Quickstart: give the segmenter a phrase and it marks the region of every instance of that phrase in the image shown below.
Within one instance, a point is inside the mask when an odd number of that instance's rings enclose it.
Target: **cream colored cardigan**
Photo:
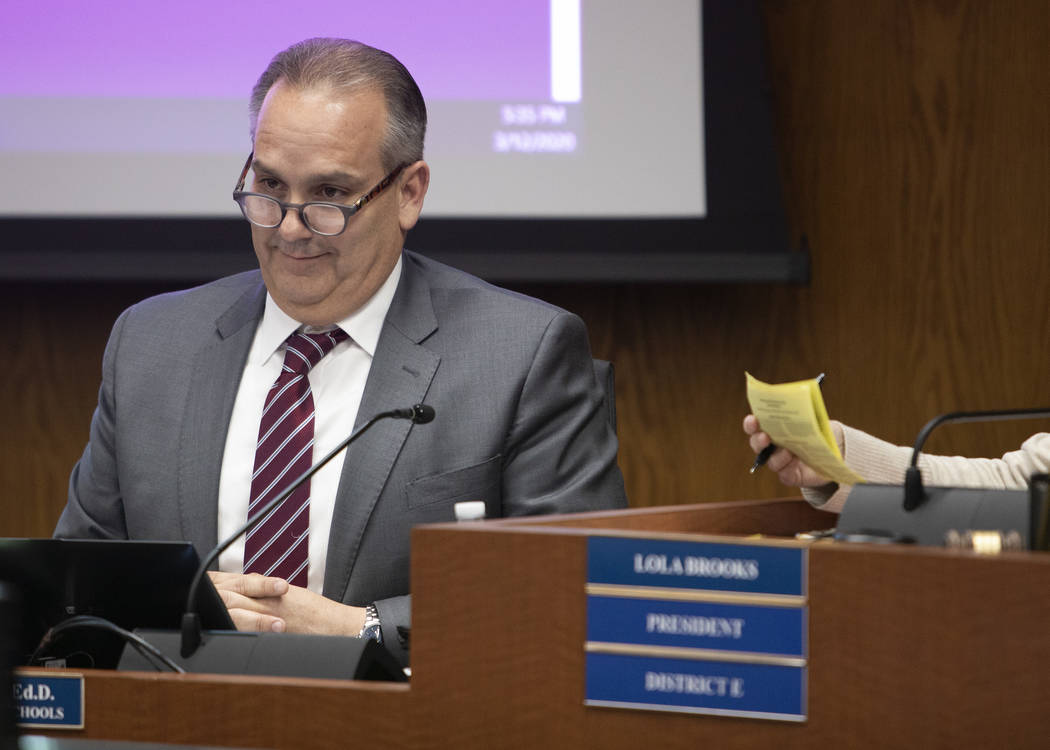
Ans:
[[[936,486],[983,487],[1001,489],[1025,488],[1032,473],[1050,472],[1050,433],[1037,433],[1024,441],[1020,448],[995,459],[920,454],[919,466],[924,484]],[[894,445],[842,424],[844,439],[844,461],[856,472],[872,483],[903,484],[905,471],[911,460],[912,448]],[[852,486],[832,484],[822,488],[802,489],[803,495],[815,507],[839,513]]]

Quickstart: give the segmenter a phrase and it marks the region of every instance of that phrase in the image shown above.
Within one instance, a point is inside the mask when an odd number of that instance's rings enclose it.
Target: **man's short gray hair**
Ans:
[[[383,93],[387,109],[387,126],[380,154],[385,169],[391,170],[400,164],[407,164],[422,159],[427,117],[425,102],[416,83],[406,68],[394,57],[388,53],[353,40],[330,38],[313,38],[298,43],[276,54],[253,88],[249,106],[252,138],[254,142],[259,113],[269,91],[280,80],[299,90],[327,86],[349,93],[375,87]]]

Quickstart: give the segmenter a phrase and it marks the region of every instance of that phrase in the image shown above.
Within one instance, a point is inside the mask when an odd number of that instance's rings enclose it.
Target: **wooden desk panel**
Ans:
[[[563,747],[633,749],[658,743],[662,750],[703,746],[751,748],[874,747],[1044,747],[1050,734],[1050,713],[1044,706],[1050,683],[1043,670],[1050,652],[1050,555],[1021,553],[994,558],[937,549],[818,542],[809,547],[809,719],[802,724],[583,706],[584,672],[586,549],[588,533],[615,525],[595,518],[592,525],[580,519],[543,525],[500,521],[475,531],[451,526],[422,528],[413,542],[418,631],[433,634],[417,644],[415,688],[428,699],[419,704],[421,724],[442,723],[441,737],[430,735],[424,747]],[[724,530],[757,510],[748,503],[706,507],[713,528]],[[703,510],[680,509],[681,519],[691,533],[701,532]],[[636,531],[644,526],[644,514],[627,511],[615,526]],[[803,507],[794,508],[807,529],[812,518]],[[658,510],[656,525],[667,531],[669,516]],[[781,508],[773,514],[778,527],[791,509]],[[458,621],[458,637],[443,624]],[[454,708],[466,701],[472,706],[469,713]]]
[[[408,684],[236,676],[83,670],[85,681],[85,730],[79,731],[38,732],[57,737],[78,737],[241,747],[334,750],[354,746],[381,748],[411,748],[419,742],[410,719],[410,690]]]
[[[413,531],[413,676],[410,685],[339,681],[86,671],[86,730],[73,736],[251,747],[296,748],[391,747],[408,749],[573,748],[691,750],[704,746],[733,748],[894,747],[1044,747],[1050,734],[1050,713],[1045,706],[1050,680],[1044,675],[1050,654],[1050,554],[1016,553],[990,558],[938,549],[819,542],[809,545],[808,605],[809,627],[808,719],[803,724],[584,706],[585,583],[588,536],[604,531],[656,531],[680,534],[761,532],[770,535],[817,528],[822,517],[800,501],[763,501],[600,513],[570,518],[524,519],[422,527]]]

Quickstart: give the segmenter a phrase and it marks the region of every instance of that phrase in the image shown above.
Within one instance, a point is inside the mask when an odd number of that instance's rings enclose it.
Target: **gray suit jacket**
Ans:
[[[580,318],[550,305],[503,290],[418,255],[405,252],[402,276],[381,333],[358,413],[357,426],[378,412],[426,401],[437,413],[431,424],[415,426],[406,420],[383,420],[347,450],[328,543],[324,595],[352,605],[377,604],[386,645],[405,661],[396,627],[409,624],[409,531],[415,524],[453,520],[452,504],[464,500],[484,500],[489,517],[625,507],[624,484],[616,461],[617,441],[603,410],[603,391],[595,379],[585,328]],[[126,310],[116,322],[104,355],[102,384],[86,450],[71,474],[68,502],[54,533],[62,537],[190,540],[203,557],[217,542],[217,492],[226,432],[243,367],[264,306],[265,288],[257,271],[226,278],[198,288],[148,299]]]

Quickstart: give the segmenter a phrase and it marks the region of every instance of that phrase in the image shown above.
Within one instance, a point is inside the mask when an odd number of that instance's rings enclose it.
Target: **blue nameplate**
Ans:
[[[84,725],[83,676],[65,674],[59,675],[43,672],[22,672],[15,673],[13,677],[18,726],[22,727],[56,729],[82,729]]]
[[[587,597],[587,641],[596,642],[703,649],[805,657],[806,610],[802,606],[784,607],[673,600],[629,598],[591,595]]]
[[[801,721],[806,719],[806,667],[707,661],[588,652],[586,656],[586,705],[670,711],[741,717]]]
[[[731,592],[805,596],[805,549],[801,547],[754,544],[735,544],[626,537],[591,536],[588,542],[588,583],[595,584],[713,590]]]

